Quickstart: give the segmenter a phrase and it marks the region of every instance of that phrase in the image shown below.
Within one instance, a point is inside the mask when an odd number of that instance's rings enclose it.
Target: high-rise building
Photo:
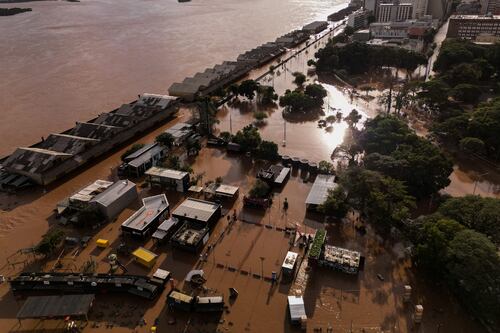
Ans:
[[[434,19],[443,20],[450,14],[452,5],[452,0],[429,0],[428,3],[427,14],[432,16]]]
[[[413,17],[414,19],[418,19],[426,15],[427,15],[428,5],[428,4],[430,0],[413,0]]]
[[[489,13],[496,14],[494,15],[500,14],[500,0],[481,0],[481,14],[484,14],[482,15]]]
[[[447,38],[458,38],[470,40],[475,40],[477,37],[487,35],[494,37],[500,37],[500,16],[486,15],[488,16],[468,15],[455,15],[450,17],[447,34]]]
[[[377,9],[377,22],[397,22],[404,21],[408,19],[412,18],[413,3],[401,3],[396,1],[391,3],[379,3]]]
[[[374,13],[376,12],[376,10],[378,2],[377,0],[365,0],[364,3],[364,8],[368,11],[370,11]]]

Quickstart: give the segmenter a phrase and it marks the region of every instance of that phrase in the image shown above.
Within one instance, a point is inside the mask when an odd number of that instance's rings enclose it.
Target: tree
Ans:
[[[65,236],[64,231],[60,230],[51,230],[43,236],[41,241],[36,245],[34,249],[35,253],[40,254],[45,256],[49,255],[60,246],[61,243]]]
[[[238,90],[238,94],[247,98],[252,101],[255,96],[255,93],[258,91],[259,87],[259,83],[253,80],[245,80],[239,85]]]
[[[400,181],[384,176],[380,173],[358,167],[350,167],[340,175],[340,184],[345,188],[350,206],[359,210],[366,215],[378,226],[386,229],[394,226],[398,226],[410,216],[410,210],[415,206],[413,198],[407,194],[405,185]]]
[[[320,84],[310,84],[306,86],[305,91],[305,95],[309,96],[315,100],[319,106],[323,105],[323,99],[327,96],[327,92],[325,88]]]
[[[318,170],[320,174],[332,174],[334,170],[333,164],[327,161],[323,160],[319,162],[318,166]]]
[[[347,196],[342,186],[337,186],[334,190],[329,190],[328,195],[324,203],[318,207],[318,211],[326,215],[336,217],[334,218],[340,219],[344,218],[347,214],[349,210],[349,204],[348,206]]]
[[[253,151],[258,148],[262,141],[259,133],[257,128],[251,125],[248,125],[241,130],[237,132],[232,141],[240,145],[243,151]]]
[[[172,134],[165,132],[163,133],[162,133],[156,137],[155,142],[156,142],[170,149],[173,146],[175,139]]]
[[[451,95],[454,99],[465,103],[476,104],[478,101],[482,93],[481,89],[477,86],[471,84],[463,83],[457,85],[451,89]]]
[[[169,155],[166,159],[163,164],[164,167],[167,168],[175,170],[180,170],[181,167],[179,157],[175,155]]]
[[[268,184],[258,179],[254,184],[249,193],[250,198],[266,198],[269,194],[271,190]]]
[[[76,216],[77,222],[79,226],[91,227],[104,221],[105,217],[101,211],[95,206],[89,206],[78,212]]]
[[[256,157],[262,159],[266,160],[273,161],[277,160],[279,157],[278,150],[278,146],[275,142],[267,141],[263,140],[256,151]]]
[[[437,214],[436,216],[428,216],[421,218],[422,222],[416,237],[413,241],[415,245],[414,254],[414,259],[419,268],[423,269],[432,278],[438,281],[446,277],[446,266],[449,242],[454,239],[455,235],[459,232],[465,229],[461,224],[451,219],[440,218]]]
[[[500,316],[500,304],[498,300],[500,299],[500,258],[494,245],[483,235],[471,230],[464,230],[457,233],[453,240],[449,243],[448,255],[446,267],[448,271],[448,280],[452,289],[459,297],[463,304],[467,306],[470,311],[480,318],[485,319],[488,323],[493,325],[498,324]]]
[[[466,138],[461,139],[459,145],[461,151],[468,154],[474,154],[483,155],[485,152],[485,144],[481,139],[469,137],[464,137]]]
[[[278,96],[275,92],[274,88],[271,86],[261,86],[263,85],[259,86],[258,95],[258,103],[262,105],[272,105],[278,100]]]
[[[145,145],[141,143],[138,143],[134,144],[121,155],[121,160],[124,161],[126,157],[132,154],[145,146]]]
[[[344,119],[350,127],[355,127],[356,124],[361,120],[362,116],[356,109],[353,109]]]
[[[257,122],[262,122],[268,117],[267,113],[266,113],[262,111],[258,111],[254,112],[254,118],[255,118]]]
[[[442,216],[455,220],[466,227],[482,233],[490,237],[495,244],[500,244],[500,200],[492,198],[483,198],[479,196],[470,195],[463,197],[451,198],[444,202],[439,208],[439,212]]]
[[[226,142],[231,142],[231,141],[233,137],[231,133],[226,131],[220,133],[219,137]]]
[[[302,86],[305,82],[306,81],[306,77],[303,73],[299,72],[295,72],[292,74],[294,77],[294,81],[293,81],[298,87],[302,87]]]
[[[422,91],[417,94],[418,98],[426,103],[433,111],[437,111],[441,109],[445,105],[448,103],[448,98],[450,91],[450,86],[440,79],[432,79],[421,84]]]

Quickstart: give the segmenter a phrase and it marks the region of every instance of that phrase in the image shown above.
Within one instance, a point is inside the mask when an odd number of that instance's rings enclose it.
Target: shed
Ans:
[[[137,262],[145,266],[146,267],[151,268],[155,263],[158,256],[154,253],[142,247],[138,247],[132,254],[133,256]]]
[[[187,172],[154,166],[147,170],[145,173],[148,178],[149,184],[155,185],[153,184],[174,188],[178,192],[185,192],[189,187],[189,182],[190,180],[189,173]]]
[[[188,295],[187,295],[175,290],[173,290],[168,294],[167,299],[167,303],[169,307],[174,308],[175,308],[186,311],[191,311],[194,299],[194,298]]]
[[[210,227],[214,225],[219,219],[221,215],[221,205],[213,202],[191,198],[187,198],[184,202],[179,205],[173,212],[172,215],[177,218],[181,220],[185,220],[193,222],[203,227],[207,226]]]
[[[25,319],[62,319],[67,317],[82,318],[86,319],[89,311],[95,298],[93,294],[85,294],[83,295],[73,295],[51,296],[42,296],[28,297],[26,301],[18,312],[16,317],[20,320]]]
[[[125,221],[121,226],[123,232],[142,237],[151,234],[159,224],[159,222],[168,216],[169,208],[169,204],[165,195],[164,194],[143,198],[143,206]]]
[[[319,174],[316,178],[314,183],[308,195],[305,203],[308,209],[313,208],[320,205],[324,203],[328,196],[328,192],[338,186],[335,182],[335,176],[331,175],[327,175]]]
[[[300,296],[288,296],[288,303],[290,316],[292,324],[302,324],[307,320],[307,316],[305,310],[304,301],[302,297]]]
[[[123,180],[114,183],[103,192],[99,194],[92,199],[91,203],[97,206],[102,213],[108,220],[112,220],[118,215],[130,204],[138,197],[136,184],[127,180]]]
[[[298,253],[288,251],[282,265],[282,270],[285,275],[292,275],[295,271],[298,255]]]
[[[197,296],[196,299],[194,306],[194,310],[197,312],[222,312],[224,309],[224,300],[222,296],[217,296],[201,297]]]
[[[157,240],[160,241],[166,240],[176,232],[180,226],[180,222],[177,218],[173,217],[171,217],[160,224],[155,232],[153,233],[152,238]]]

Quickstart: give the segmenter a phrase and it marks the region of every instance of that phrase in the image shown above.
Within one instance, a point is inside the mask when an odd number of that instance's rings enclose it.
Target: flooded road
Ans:
[[[9,154],[18,146],[30,145],[49,133],[62,131],[74,125],[75,121],[84,121],[134,99],[142,92],[166,93],[170,84],[226,60],[234,60],[238,54],[264,43],[316,19],[321,19],[347,5],[348,0],[194,0],[188,3],[179,3],[175,0],[84,0],[78,3],[55,1],[22,3],[15,6],[33,8],[32,12],[0,18],[0,38],[2,42],[0,72],[0,157]]]

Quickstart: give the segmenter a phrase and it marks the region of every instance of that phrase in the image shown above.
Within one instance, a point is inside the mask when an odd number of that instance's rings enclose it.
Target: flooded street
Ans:
[[[243,156],[227,154],[223,149],[203,148],[197,156],[189,159],[195,175],[203,175],[200,185],[221,176],[224,183],[240,187],[240,197],[223,203],[223,214],[236,213],[237,221],[231,225],[225,214],[207,241],[214,248],[203,263],[198,255],[155,244],[151,239],[141,241],[120,238],[120,225],[140,207],[140,200],[135,201],[114,220],[100,229],[90,230],[62,227],[69,236],[93,235],[91,243],[77,254],[64,250],[61,270],[78,270],[91,258],[101,274],[110,271],[108,257],[122,240],[132,249],[143,246],[159,255],[153,268],[140,267],[130,256],[119,258],[130,274],[151,275],[158,267],[171,271],[176,289],[185,287],[184,277],[192,268],[203,268],[207,279],[205,292],[223,294],[228,307],[219,318],[168,311],[165,301],[170,285],[154,303],[128,296],[99,295],[84,332],[149,332],[153,323],[158,323],[158,332],[298,332],[289,324],[286,295],[303,294],[309,319],[307,332],[332,328],[337,332],[434,332],[481,333],[484,329],[466,314],[453,298],[415,277],[403,242],[387,242],[368,226],[368,232],[364,237],[354,231],[354,216],[338,223],[325,223],[323,218],[306,212],[304,203],[315,177],[294,168],[286,185],[274,193],[273,204],[268,210],[243,209],[243,197],[253,185],[257,172],[268,165]],[[47,133],[59,131],[130,100],[143,91],[165,93],[170,84],[217,62],[235,58],[237,54],[318,18],[324,18],[346,1],[292,0],[258,1],[200,0],[180,4],[175,1],[90,0],[75,4],[63,2],[29,3],[34,12],[0,21],[1,36],[9,38],[8,47],[0,51],[4,61],[0,67],[2,138],[0,156],[20,145],[28,145]],[[42,262],[15,252],[22,248],[32,247],[50,227],[59,224],[53,211],[57,203],[96,179],[117,180],[116,171],[121,156],[128,147],[121,147],[54,185],[18,195],[0,193],[0,274],[11,277],[23,270],[52,270],[57,258]],[[329,160],[333,151],[350,133],[345,121],[332,122],[325,128],[318,128],[317,120],[341,113],[344,117],[355,108],[362,116],[361,123],[381,110],[376,100],[352,95],[350,89],[339,82],[319,81],[327,90],[323,114],[306,119],[283,120],[281,107],[267,109],[268,119],[259,129],[263,138],[278,143],[280,153],[314,161]],[[305,252],[284,228],[296,228],[299,233],[310,234],[323,227],[328,228],[328,243],[360,251],[366,258],[365,270],[355,277],[324,269],[308,271]],[[293,71],[308,72],[307,62],[326,41],[325,37],[261,80],[261,84],[273,85],[279,95],[293,87]],[[241,101],[224,105],[218,115],[217,131],[236,131],[253,122],[256,102]],[[20,327],[14,317],[20,305],[5,283],[0,286],[0,332],[28,332],[39,324],[29,320]],[[284,255],[292,249],[300,254],[302,264],[294,282],[271,284],[272,271],[280,271]],[[469,189],[460,189],[461,183],[472,184],[477,193],[498,193],[500,189],[488,185],[491,177],[466,178],[473,172],[462,167],[451,176],[459,195]],[[138,142],[147,143],[168,128],[191,117],[190,109],[182,108],[177,118],[147,133]],[[410,318],[414,304],[424,304],[426,310],[421,327],[414,327]],[[136,181],[141,198],[160,193],[146,185],[143,178]],[[184,195],[166,190],[171,212],[183,199]],[[410,304],[401,303],[403,286],[410,283],[414,291]],[[94,242],[99,238],[111,240],[111,248],[99,249]],[[47,320],[38,327],[55,333],[57,324]],[[229,287],[239,289],[240,295],[236,300],[228,301]],[[252,78],[260,76],[271,64],[251,73]],[[319,80],[315,73],[308,73],[308,84]],[[287,211],[282,210],[285,197],[290,206]]]

